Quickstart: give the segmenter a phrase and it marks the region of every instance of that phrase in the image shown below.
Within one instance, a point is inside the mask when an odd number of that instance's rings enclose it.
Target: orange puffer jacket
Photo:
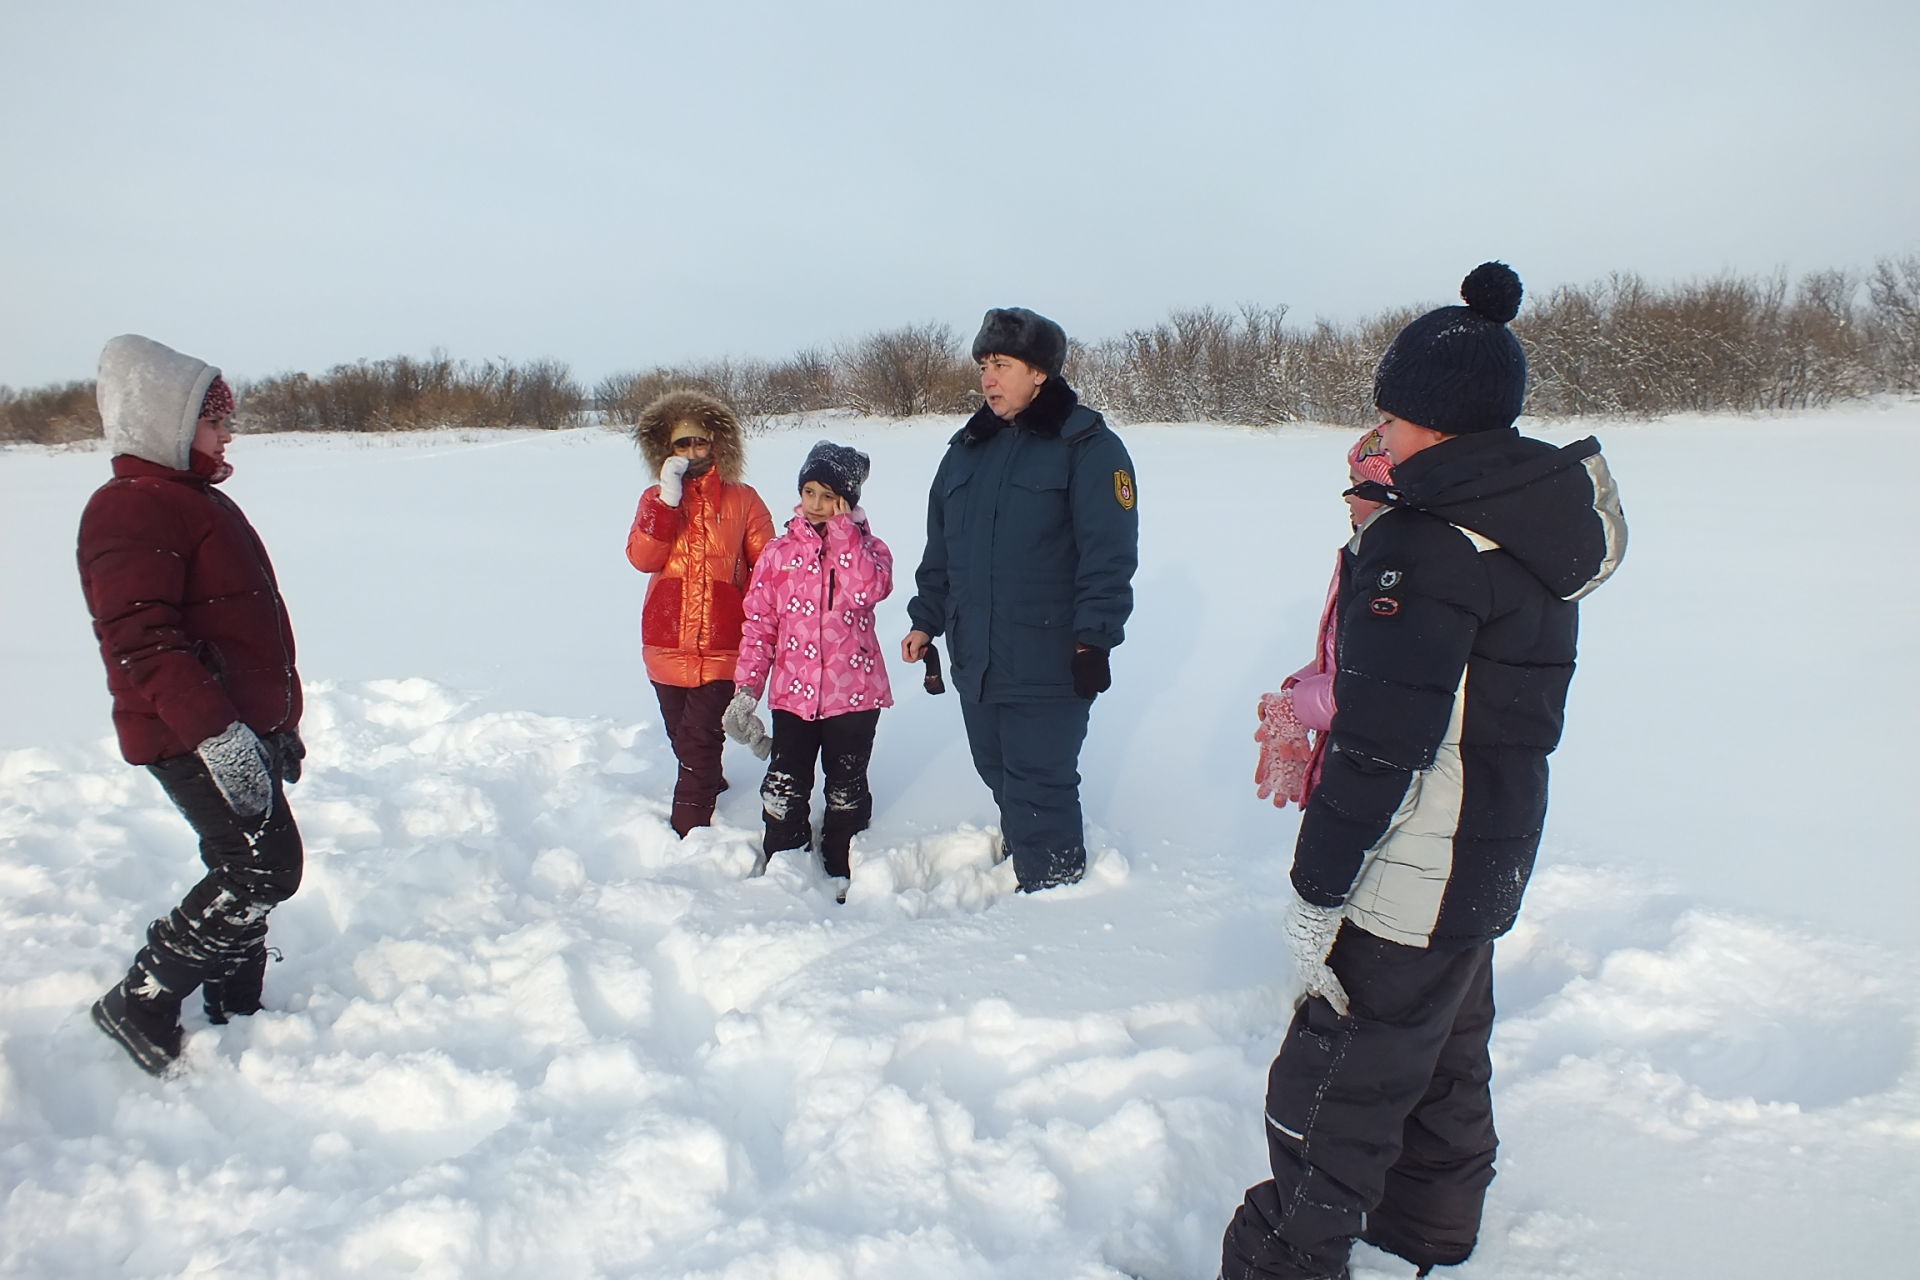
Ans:
[[[686,484],[678,508],[661,502],[657,485],[643,493],[629,536],[626,555],[637,570],[651,574],[642,611],[642,639],[648,678],[660,684],[687,688],[733,677],[743,621],[742,599],[753,565],[774,534],[770,512],[756,491],[747,485],[725,481],[716,470]]]

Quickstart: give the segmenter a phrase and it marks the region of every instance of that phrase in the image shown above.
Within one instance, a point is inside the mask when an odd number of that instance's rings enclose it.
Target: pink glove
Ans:
[[[1253,737],[1261,746],[1255,776],[1258,798],[1271,800],[1276,807],[1284,808],[1289,802],[1305,800],[1308,767],[1312,754],[1308,732],[1295,713],[1291,689],[1262,695],[1258,705],[1260,724]]]

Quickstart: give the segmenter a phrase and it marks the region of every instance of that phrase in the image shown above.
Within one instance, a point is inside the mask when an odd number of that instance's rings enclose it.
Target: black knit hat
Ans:
[[[1373,395],[1377,407],[1406,421],[1448,435],[1508,428],[1521,413],[1525,397],[1527,373],[1526,356],[1507,324],[1517,313],[1524,292],[1519,278],[1505,263],[1489,262],[1476,267],[1462,282],[1461,295],[1466,305],[1436,308],[1408,324],[1396,337],[1378,363]]]
[[[1067,340],[1063,330],[1057,323],[1026,308],[1015,307],[988,309],[972,345],[972,358],[976,363],[989,354],[1001,354],[1019,359],[1052,377],[1060,376],[1067,353]]]
[[[858,505],[863,484],[870,471],[870,458],[852,447],[821,440],[811,448],[800,470],[797,487],[803,489],[810,480],[823,484],[846,501],[850,508]]]

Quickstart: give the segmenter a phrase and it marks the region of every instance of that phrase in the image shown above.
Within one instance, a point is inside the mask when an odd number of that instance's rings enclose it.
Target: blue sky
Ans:
[[[720,3],[99,3],[0,9],[0,383],[22,386],[89,376],[106,337],[138,330],[247,377],[441,348],[458,357],[561,358],[588,382],[613,371],[723,355],[777,357],[899,324],[941,319],[968,336],[987,306],[1031,305],[1086,339],[1111,336],[1191,305],[1284,304],[1301,323],[1443,300],[1478,260],[1504,257],[1536,292],[1628,269],[1662,281],[1717,273],[1869,267],[1876,257],[1920,251],[1920,82],[1907,55],[1920,43],[1920,5],[1887,2],[1547,5],[1507,3]]]

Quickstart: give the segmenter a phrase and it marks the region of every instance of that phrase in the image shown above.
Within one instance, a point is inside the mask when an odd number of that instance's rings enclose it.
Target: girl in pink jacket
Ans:
[[[1340,576],[1338,560],[1317,635],[1314,659],[1285,679],[1279,692],[1262,695],[1257,707],[1261,723],[1254,736],[1261,747],[1255,778],[1258,796],[1283,808],[1291,800],[1303,808],[1318,778],[1321,758],[1335,711],[1334,678],[1337,671],[1337,620],[1333,614]],[[1391,466],[1377,427],[1368,429],[1348,452],[1350,484],[1356,487],[1368,482],[1391,485]],[[1363,498],[1350,487],[1343,495],[1349,510],[1351,526],[1357,531],[1382,509],[1382,503]]]
[[[867,776],[879,711],[892,703],[882,650],[876,638],[874,607],[892,591],[892,556],[886,545],[871,533],[858,501],[871,462],[854,448],[821,440],[810,450],[799,474],[800,503],[785,532],[762,551],[747,589],[740,651],[734,678],[738,690],[723,719],[730,737],[753,745],[759,725],[754,710],[764,691],[772,710],[771,758],[762,787],[766,855],[811,847],[810,805],[817,757],[825,773],[826,811],[820,838],[827,875],[848,879],[850,839],[869,824],[873,804]]]

